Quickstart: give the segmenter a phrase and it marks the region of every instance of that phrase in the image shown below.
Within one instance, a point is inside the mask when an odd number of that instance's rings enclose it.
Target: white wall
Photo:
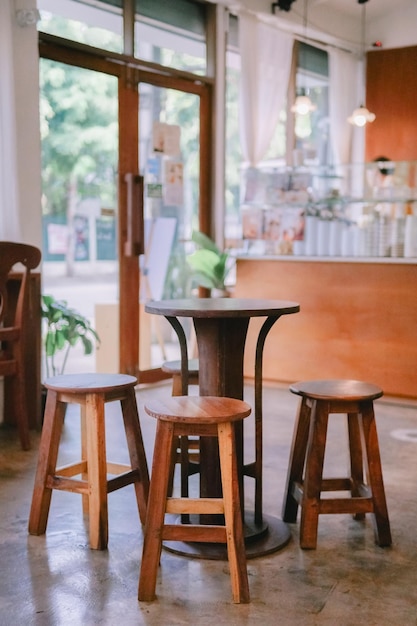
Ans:
[[[371,36],[371,41],[381,40],[383,47],[387,49],[392,48],[405,47],[417,45],[417,2],[414,1],[408,8],[404,8],[400,10],[393,10],[389,17],[382,19],[371,24],[369,30]]]
[[[308,10],[308,35],[313,37],[315,33],[322,33],[322,40],[331,43],[337,41],[344,47],[351,49],[356,49],[360,47],[361,31],[360,25],[361,15],[361,6],[357,6],[357,17],[343,16],[330,7],[326,0],[310,0]],[[380,39],[385,48],[403,47],[417,44],[417,1],[409,0],[408,8],[403,2],[398,8],[396,0],[393,0],[390,14],[385,18],[378,20],[367,20],[367,40],[371,42]],[[296,0],[288,12],[276,10],[274,18],[271,11],[272,0],[209,0],[228,6],[233,13],[243,8],[257,13],[269,21],[273,20],[276,24],[285,28],[291,25],[298,25],[298,31],[302,32],[304,4],[302,0]],[[357,0],[349,0],[353,4],[357,4]],[[374,4],[380,0],[372,0]]]
[[[17,24],[16,15],[12,15],[13,31],[13,46],[17,128],[17,151],[19,206],[21,225],[22,241],[41,247],[41,165],[39,119],[39,83],[38,36],[35,24],[22,27]],[[15,11],[22,9],[36,9],[36,0],[14,0]]]

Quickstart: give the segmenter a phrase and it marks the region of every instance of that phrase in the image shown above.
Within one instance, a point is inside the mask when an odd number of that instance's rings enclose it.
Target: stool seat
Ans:
[[[198,542],[226,543],[234,602],[249,602],[249,590],[247,573],[235,443],[235,424],[249,415],[252,410],[247,403],[236,399],[215,397],[175,396],[165,399],[156,399],[145,406],[146,413],[157,419],[157,426],[147,515],[144,533],[144,541],[138,595],[139,600],[148,602],[154,600],[157,574],[163,540]],[[222,488],[222,498],[174,498],[169,496],[172,457],[175,453],[175,437],[190,435],[218,437]],[[182,524],[165,522],[165,514],[196,514],[224,516],[224,524]]]
[[[171,361],[166,361],[161,365],[161,370],[172,375],[172,395],[174,396],[183,395],[183,393],[187,393],[187,389],[182,389],[182,375],[181,360],[175,360]],[[195,359],[189,359],[187,363],[188,377],[188,385],[199,385],[199,361],[196,357]]]
[[[144,525],[149,488],[149,476],[137,408],[135,392],[136,378],[130,375],[85,373],[64,375],[48,378],[45,382],[47,393],[46,405],[29,520],[29,533],[33,535],[45,534],[49,513],[52,491],[61,490],[82,494],[83,513],[89,516],[89,539],[91,549],[106,549],[108,541],[108,517],[107,494],[130,484],[134,485],[140,520]],[[108,461],[106,455],[105,418],[105,403],[120,401],[130,461],[130,465]],[[81,406],[81,460],[58,468],[57,461],[66,408],[70,402]],[[108,474],[115,476],[108,479]],[[72,478],[79,475],[80,479]]]
[[[240,421],[249,415],[251,411],[250,405],[240,400],[230,398],[207,396],[175,396],[164,399],[157,399],[153,400],[152,404],[146,404],[145,409],[148,414],[160,420],[171,422],[178,424],[184,423],[188,425],[193,424],[216,425],[220,423],[229,422]]]
[[[134,387],[137,383],[137,378],[130,375],[118,374],[94,373],[65,374],[47,378],[44,383],[45,388],[60,392],[67,392],[73,394],[79,393],[83,394],[88,393],[104,393],[108,394],[117,390],[128,389]]]
[[[382,397],[383,391],[375,384],[360,381],[334,379],[296,382],[290,386],[290,391],[302,397],[300,404],[292,442],[283,509],[283,520],[290,523],[296,521],[298,506],[301,506],[300,535],[301,548],[316,548],[319,515],[349,513],[362,520],[367,512],[372,514],[376,542],[381,546],[391,546],[391,534],[385,495],[373,404],[374,400]],[[330,414],[345,414],[347,418],[350,467],[348,477],[323,478],[323,471],[328,422]],[[322,497],[322,492],[350,492],[349,497],[333,496]]]
[[[315,380],[298,382],[290,385],[290,391],[295,394],[313,399],[328,400],[354,401],[367,400],[374,400],[383,396],[383,391],[375,384],[355,380],[337,379],[333,380]]]
[[[172,361],[166,361],[162,364],[161,369],[167,373],[175,375],[181,375],[181,360],[174,360]],[[189,375],[197,375],[198,377],[199,371],[199,360],[196,358],[188,360],[188,371]]]

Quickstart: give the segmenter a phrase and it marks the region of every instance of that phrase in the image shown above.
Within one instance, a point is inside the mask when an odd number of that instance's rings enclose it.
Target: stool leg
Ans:
[[[80,404],[80,417],[81,451],[81,460],[86,463],[87,469],[88,471],[88,465],[87,461],[88,457],[87,446],[87,437],[86,414],[86,409],[84,404]],[[84,517],[89,515],[89,498],[88,494],[82,493],[82,509]],[[80,475],[82,480],[88,481],[88,472],[85,472]]]
[[[182,381],[181,374],[173,374],[172,381],[172,396],[181,396],[182,394]]]
[[[392,541],[385,494],[379,448],[373,405],[373,403],[367,402],[361,408],[362,420],[364,437],[367,456],[368,482],[372,492],[373,505],[374,509],[373,516],[376,543],[382,547],[391,545]]]
[[[85,407],[86,411],[87,443],[88,474],[89,492],[89,531],[90,545],[92,549],[102,550],[107,547],[108,537],[107,479],[107,471],[105,437],[104,410],[104,397],[100,393],[87,394]]]
[[[310,407],[304,397],[300,402],[296,425],[294,431],[290,454],[289,467],[286,481],[285,496],[282,513],[283,521],[290,523],[296,522],[298,508],[298,504],[292,493],[293,487],[295,483],[301,483],[305,460],[309,429],[310,419]]]
[[[219,449],[225,520],[228,557],[232,587],[233,601],[237,603],[250,603],[250,598],[247,571],[240,498],[234,428],[230,422],[218,425]]]
[[[138,597],[140,601],[150,602],[154,600],[158,568],[162,546],[162,535],[170,475],[171,460],[165,451],[169,450],[173,451],[173,436],[174,428],[172,424],[158,420],[155,441],[152,470],[152,477],[150,486],[147,515],[145,526],[142,558],[139,581]]]
[[[364,483],[363,474],[363,462],[362,445],[361,430],[359,422],[359,417],[357,413],[349,413],[347,416],[349,445],[350,467],[351,487],[351,493],[352,497],[360,497],[361,493],[361,488]],[[365,513],[356,513],[353,517],[357,520],[361,520],[365,518]]]
[[[309,440],[307,450],[300,527],[300,546],[304,549],[316,549],[321,488],[328,420],[329,407],[327,402],[314,400],[312,404]]]
[[[38,460],[29,519],[29,533],[33,535],[41,535],[45,533],[47,524],[52,493],[52,488],[47,486],[48,477],[54,475],[57,462],[58,452],[66,408],[65,404],[57,401],[57,393],[48,389],[41,439],[38,456]]]
[[[124,425],[131,466],[132,470],[138,470],[139,478],[134,484],[140,519],[142,524],[145,524],[147,506],[149,491],[149,474],[137,407],[135,392],[133,388],[128,390],[126,396],[121,402]]]

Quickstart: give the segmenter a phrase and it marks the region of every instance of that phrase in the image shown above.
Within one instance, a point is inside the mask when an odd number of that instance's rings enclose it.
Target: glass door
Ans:
[[[43,290],[68,303],[89,319],[100,335],[102,345],[86,359],[81,341],[74,349],[66,370],[121,372],[136,375],[142,383],[150,383],[165,377],[160,368],[163,361],[177,356],[177,342],[162,321],[156,324],[143,311],[146,299],[186,297],[192,292],[186,257],[192,228],[210,232],[211,206],[211,87],[198,79],[166,75],[134,65],[132,60],[106,58],[80,46],[70,48],[67,42],[40,42],[41,64],[41,117],[43,162],[44,261],[45,266]],[[143,209],[145,230],[144,254],[139,243],[130,238],[134,222]]]
[[[40,103],[42,151],[42,204],[43,238],[42,291],[75,310],[103,336],[105,320],[101,319],[104,304],[118,302],[119,273],[117,244],[118,222],[118,187],[117,182],[118,160],[118,78],[103,72],[68,64],[49,58],[40,58]],[[56,352],[55,359],[56,373],[61,373],[63,366],[66,373],[102,370],[117,371],[119,362],[99,362],[105,355],[108,339],[103,337],[104,352],[94,348],[86,355],[82,339],[71,348],[66,360],[66,347]],[[114,328],[114,339],[117,344],[117,323]],[[44,376],[53,374],[44,370]],[[94,339],[91,333],[86,339]]]
[[[200,95],[141,82],[139,86],[139,170],[144,179],[144,211],[145,253],[140,260],[141,301],[140,335],[141,339],[140,370],[159,368],[164,360],[179,359],[178,340],[170,325],[163,317],[147,315],[143,310],[147,300],[186,298],[192,296],[192,279],[186,257],[189,252],[192,229],[199,229],[200,189]],[[184,320],[190,344],[190,353],[194,348],[192,330],[189,320]]]

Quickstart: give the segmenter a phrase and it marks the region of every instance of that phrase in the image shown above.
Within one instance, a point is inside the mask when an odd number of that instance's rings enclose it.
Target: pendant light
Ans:
[[[364,127],[366,124],[374,121],[376,116],[368,110],[364,104],[362,104],[353,111],[352,115],[348,118],[348,122],[358,127]],[[361,51],[362,55],[363,71],[363,97],[365,101],[366,89],[366,74],[365,70],[366,56],[366,41],[365,37],[366,29],[366,2],[369,0],[358,0],[358,3],[363,5],[362,8],[362,47]]]
[[[305,115],[313,111],[317,108],[315,104],[312,103],[307,93],[307,89],[303,87],[300,91],[295,100],[294,104],[291,108],[291,111],[299,115]],[[304,15],[303,19],[304,31],[304,42],[307,38],[307,22],[308,4],[308,0],[304,0]]]

